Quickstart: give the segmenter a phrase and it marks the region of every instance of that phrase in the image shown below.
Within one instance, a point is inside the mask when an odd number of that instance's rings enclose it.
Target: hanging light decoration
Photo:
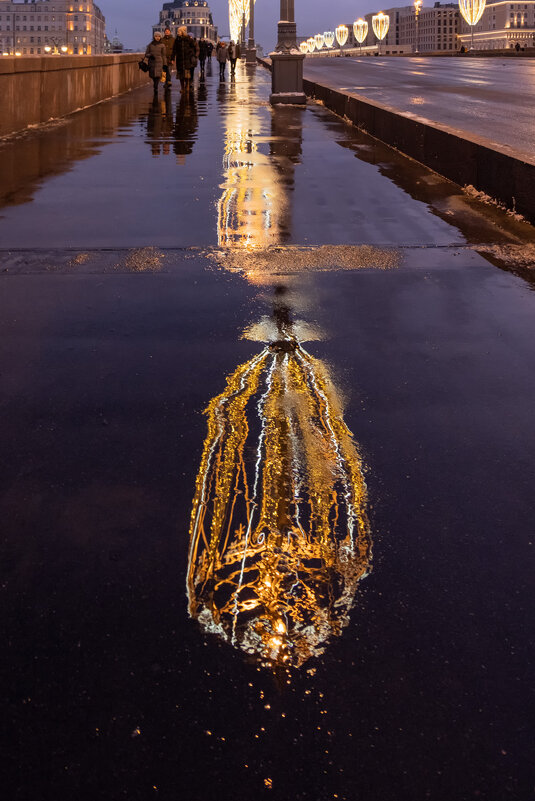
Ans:
[[[336,39],[341,49],[347,41],[349,33],[347,26],[342,24],[336,28]]]
[[[334,32],[330,31],[327,31],[323,34],[325,46],[328,48],[332,48],[334,44],[335,36]]]
[[[316,49],[321,50],[324,44],[324,38],[323,34],[319,33],[315,35]]]
[[[316,46],[316,42],[314,37],[310,37],[307,41],[308,42],[309,50],[310,53],[314,52]]]
[[[474,50],[473,42],[474,30],[474,26],[478,23],[482,16],[486,6],[486,0],[459,0],[459,9],[464,19],[471,28],[471,49]]]
[[[355,38],[360,45],[364,42],[368,34],[368,22],[361,18],[360,18],[354,22],[353,27],[354,34]]]
[[[304,54],[308,54],[309,50],[309,48],[308,41],[302,41],[299,46],[300,51]]]
[[[389,28],[390,18],[388,14],[384,14],[382,11],[372,17],[372,25],[374,33],[379,42],[379,46],[380,48],[380,43],[386,36]]]
[[[241,38],[242,28],[243,25],[247,26],[249,22],[250,12],[250,0],[229,0],[229,15],[230,37],[232,41],[239,42]]]

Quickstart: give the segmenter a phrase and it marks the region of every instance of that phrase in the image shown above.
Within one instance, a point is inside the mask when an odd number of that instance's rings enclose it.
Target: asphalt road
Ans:
[[[475,137],[484,139],[501,150],[535,160],[535,59],[465,58],[435,58],[422,56],[409,58],[379,57],[305,59],[305,77],[350,91],[395,108],[414,117],[445,125],[457,132],[465,132]]]
[[[154,103],[143,89],[0,145],[0,463],[2,686],[2,791],[8,801],[178,801],[302,801],[527,800],[533,785],[528,697],[532,685],[535,347],[534,233],[531,227],[463,195],[458,188],[365,136],[318,106],[271,109],[268,73],[240,70],[236,82],[221,84],[212,76],[190,96],[171,95]]]

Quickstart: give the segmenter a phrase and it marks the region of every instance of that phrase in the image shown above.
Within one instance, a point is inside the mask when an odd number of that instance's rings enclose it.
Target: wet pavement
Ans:
[[[441,124],[456,132],[463,132],[504,152],[535,163],[535,147],[533,133],[535,125],[535,59],[521,58],[449,58],[416,56],[411,58],[359,57],[309,59],[305,60],[305,77],[323,84],[344,89],[389,106],[417,119]]]
[[[9,799],[276,799],[400,801],[529,798],[533,785],[529,700],[532,675],[535,341],[534,230],[347,126],[321,107],[270,109],[268,74],[259,68],[223,85],[209,75],[204,88],[154,104],[144,89],[0,145],[0,373],[2,385],[2,615],[7,644],[0,674],[4,695],[3,785]]]

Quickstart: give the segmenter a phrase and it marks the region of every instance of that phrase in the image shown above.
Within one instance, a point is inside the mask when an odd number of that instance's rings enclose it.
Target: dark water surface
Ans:
[[[509,261],[533,246],[533,230],[461,196],[457,188],[357,133],[319,108],[271,110],[267,104],[267,78],[261,71],[221,87],[211,80],[190,99],[152,107],[144,90],[75,116],[64,125],[2,144],[1,175],[12,165],[1,212],[0,301],[2,612],[5,644],[0,677],[4,697],[3,792],[7,800],[58,801],[63,799],[233,801],[237,799],[398,801],[531,798],[533,787],[531,724],[534,500],[535,296],[524,261]]]

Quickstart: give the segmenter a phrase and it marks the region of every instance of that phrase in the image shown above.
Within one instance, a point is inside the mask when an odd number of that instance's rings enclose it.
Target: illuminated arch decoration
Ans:
[[[242,26],[244,17],[245,17],[245,26],[249,25],[250,11],[250,5],[249,0],[229,0],[229,15],[230,37],[232,41],[239,42],[241,39]]]
[[[316,45],[315,37],[311,37],[306,41],[308,42],[309,50],[310,53],[314,52]]]
[[[381,42],[385,38],[387,34],[389,29],[390,19],[389,15],[380,12],[376,15],[372,16],[372,27],[375,35],[377,39]]]
[[[225,389],[211,401],[206,411],[207,429],[191,512],[187,588],[189,613],[203,628],[258,659],[263,666],[300,666],[312,657],[322,654],[331,636],[339,636],[348,623],[359,581],[369,574],[372,548],[366,512],[366,490],[360,454],[344,421],[340,401],[325,364],[308,353],[298,335],[306,336],[306,325],[285,320],[284,313],[274,320],[268,319],[252,327],[247,337],[267,342],[262,351],[238,367],[227,379]]]
[[[318,51],[321,50],[324,44],[324,38],[323,34],[319,33],[317,34],[316,34],[314,38],[315,38],[316,47]]]
[[[368,33],[368,22],[361,18],[360,18],[354,22],[353,27],[354,35],[357,42],[361,45],[366,40]]]
[[[337,41],[341,49],[346,43],[348,38],[349,31],[346,25],[342,24],[337,27],[335,32]]]
[[[305,55],[309,53],[309,48],[308,41],[302,41],[299,46],[301,53],[305,54]]]
[[[333,47],[335,39],[335,33],[332,31],[327,31],[323,34],[325,46],[329,49]]]

